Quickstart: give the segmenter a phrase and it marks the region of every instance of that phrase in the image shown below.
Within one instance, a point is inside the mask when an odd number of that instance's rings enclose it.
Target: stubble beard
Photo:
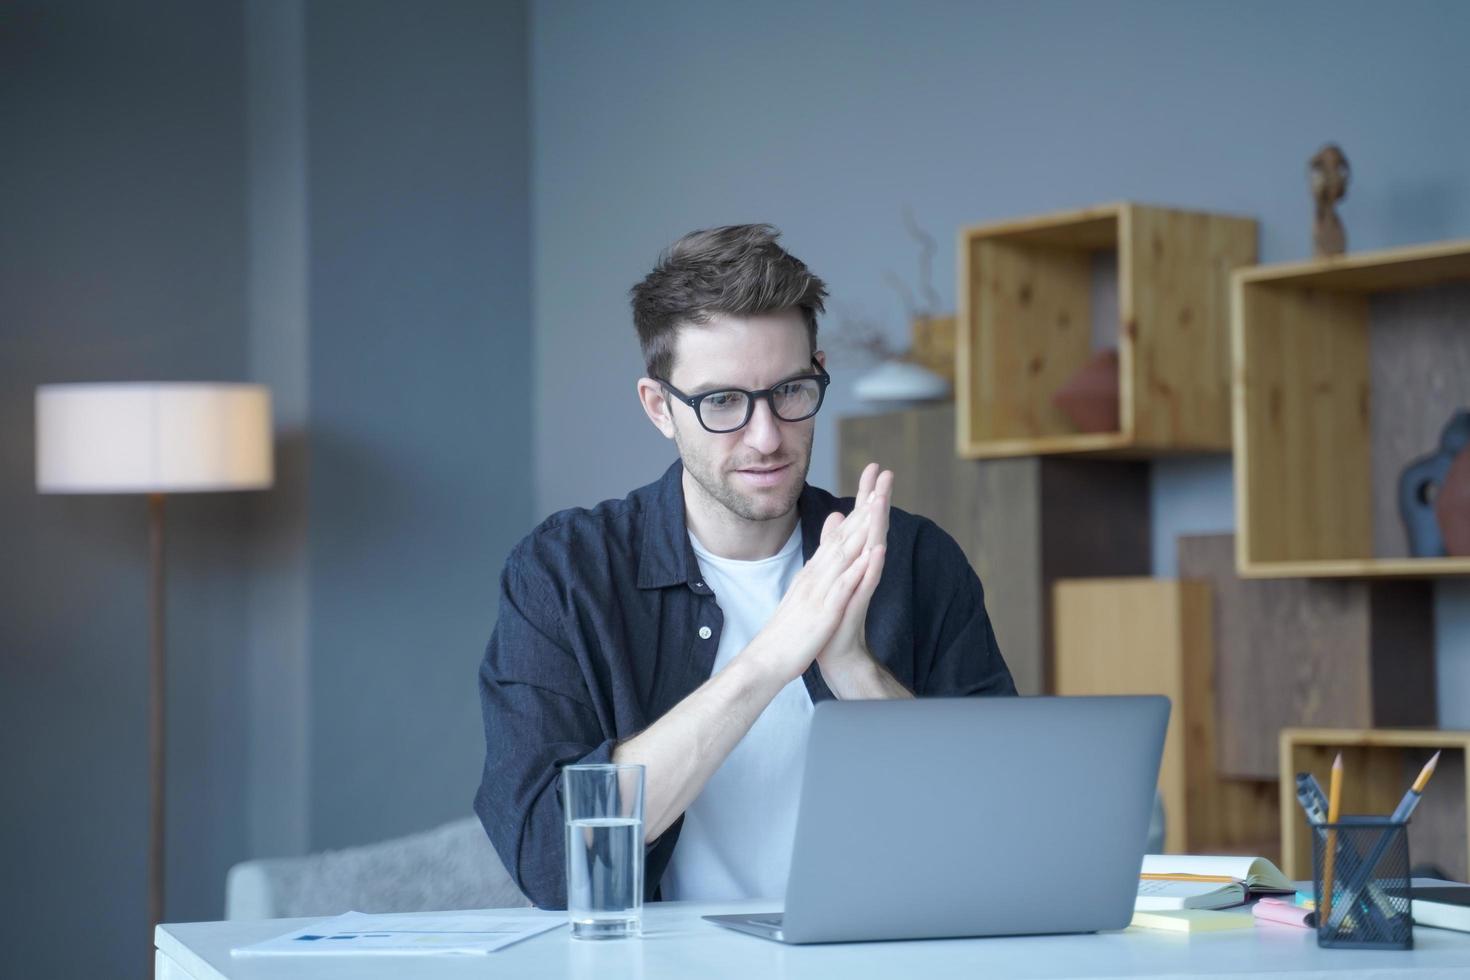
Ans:
[[[812,433],[808,432],[806,442],[797,453],[786,459],[737,461],[749,466],[773,462],[789,463],[799,474],[779,494],[743,493],[734,486],[737,466],[720,471],[701,453],[686,444],[681,434],[676,431],[676,442],[685,469],[707,496],[732,514],[744,520],[754,522],[774,520],[790,513],[797,503],[809,469],[811,455]]]

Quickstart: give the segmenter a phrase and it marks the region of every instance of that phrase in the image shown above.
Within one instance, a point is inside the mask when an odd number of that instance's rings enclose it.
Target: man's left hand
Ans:
[[[850,520],[863,509],[868,511],[868,534],[865,546],[869,551],[867,571],[849,601],[835,634],[816,659],[824,678],[839,697],[850,696],[860,688],[866,688],[873,672],[886,673],[869,652],[865,640],[865,622],[870,601],[880,579],[885,562],[888,521],[894,475],[891,470],[882,470],[877,463],[869,463],[861,475],[854,509],[846,519]],[[838,525],[834,525],[827,533],[834,533]]]

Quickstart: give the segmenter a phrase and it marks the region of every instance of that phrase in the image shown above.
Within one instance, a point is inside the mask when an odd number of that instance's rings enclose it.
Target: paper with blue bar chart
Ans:
[[[381,954],[416,955],[485,955],[566,923],[565,914],[527,912],[505,912],[447,912],[424,914],[369,914],[349,912],[272,939],[231,950],[234,956]]]

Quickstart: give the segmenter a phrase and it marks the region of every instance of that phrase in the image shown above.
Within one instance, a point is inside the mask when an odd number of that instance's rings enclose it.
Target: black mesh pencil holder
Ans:
[[[1407,824],[1384,817],[1343,817],[1338,823],[1313,825],[1313,867],[1319,947],[1409,949],[1413,947]]]

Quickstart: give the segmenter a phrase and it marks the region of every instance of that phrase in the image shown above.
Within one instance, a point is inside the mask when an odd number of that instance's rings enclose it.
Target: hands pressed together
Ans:
[[[870,462],[861,475],[854,508],[848,515],[830,514],[823,527],[820,546],[796,576],[774,614],[749,648],[765,667],[788,681],[800,676],[815,659],[828,682],[872,668],[874,661],[865,644],[865,622],[869,603],[881,577],[886,554],[886,539],[894,473]]]

